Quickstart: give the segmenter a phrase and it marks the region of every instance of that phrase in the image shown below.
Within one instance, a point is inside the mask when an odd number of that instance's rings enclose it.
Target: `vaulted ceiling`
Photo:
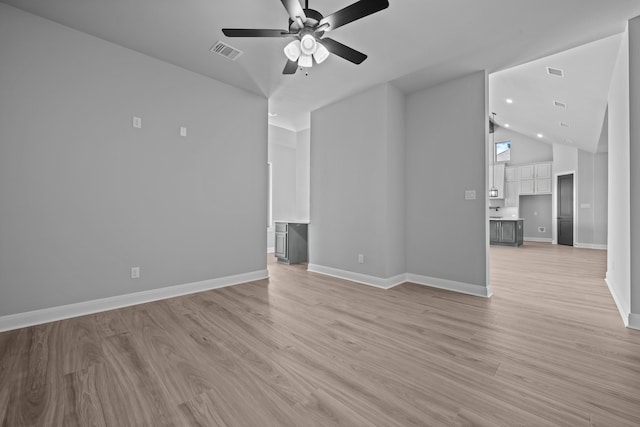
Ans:
[[[270,110],[278,116],[268,118],[270,123],[293,130],[309,128],[309,112],[379,83],[390,82],[405,92],[415,91],[478,70],[499,71],[623,32],[627,20],[640,14],[640,0],[483,0],[448,0],[444,1],[392,0],[388,9],[341,27],[331,33],[331,37],[368,55],[368,59],[358,66],[332,55],[323,63],[312,68],[307,77],[303,72],[288,76],[281,74],[286,61],[283,49],[290,39],[276,38],[226,38],[220,28],[287,28],[288,16],[280,0],[184,0],[178,1],[136,0],[0,0],[6,3],[87,33],[268,98]],[[354,0],[310,0],[310,7],[328,15],[350,4]],[[209,50],[219,39],[244,52],[235,61],[213,54]]]
[[[599,149],[600,138],[607,108],[609,87],[622,39],[620,35],[615,35],[515,67],[491,74],[489,78],[489,111],[496,113],[495,122],[500,125],[542,142],[572,146],[594,153]]]

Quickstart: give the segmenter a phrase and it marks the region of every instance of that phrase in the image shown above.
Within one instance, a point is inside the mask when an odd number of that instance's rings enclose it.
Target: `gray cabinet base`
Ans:
[[[523,220],[496,220],[490,221],[490,244],[495,245],[512,246],[517,247],[523,245]]]
[[[276,248],[275,255],[278,262],[289,264],[294,264],[308,262],[308,228],[307,224],[293,223],[286,223],[276,222]]]

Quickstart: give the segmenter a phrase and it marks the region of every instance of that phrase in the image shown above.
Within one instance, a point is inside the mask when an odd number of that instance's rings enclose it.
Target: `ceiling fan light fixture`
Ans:
[[[293,61],[297,61],[301,54],[301,46],[300,48],[301,43],[300,40],[294,40],[285,46],[284,50],[285,54],[289,60]]]
[[[300,67],[307,68],[311,68],[313,64],[313,60],[311,55],[308,55],[304,53],[302,53],[299,58],[298,60],[298,64]]]
[[[305,34],[300,41],[300,48],[303,54],[307,55],[311,55],[315,53],[317,49],[318,45],[314,37],[310,34]]]
[[[325,48],[322,44],[318,43],[317,48],[314,54],[313,53],[313,57],[318,64],[320,64],[325,60],[326,60],[330,53],[329,52],[326,47]]]

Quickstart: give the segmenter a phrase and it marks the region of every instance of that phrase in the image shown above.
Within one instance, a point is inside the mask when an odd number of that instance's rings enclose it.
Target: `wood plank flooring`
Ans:
[[[516,426],[640,426],[640,331],[625,329],[604,281],[606,252],[530,243],[520,248],[491,247],[493,298],[485,299],[407,283],[387,291],[307,272],[304,266],[279,265],[268,259],[271,279],[7,332],[0,334],[0,420],[3,426],[408,426]]]

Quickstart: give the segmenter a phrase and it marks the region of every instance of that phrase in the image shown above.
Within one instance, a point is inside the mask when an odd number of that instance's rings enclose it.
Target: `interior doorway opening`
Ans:
[[[556,259],[551,254],[581,257],[581,249],[607,250],[608,225],[608,128],[607,101],[610,81],[621,41],[621,36],[612,36],[591,43],[489,75],[487,120],[491,120],[486,150],[488,214],[489,258],[489,283],[494,292],[501,292],[490,277],[502,267],[491,265],[492,252],[502,254],[506,251],[523,260],[531,260],[531,265],[520,265],[523,272],[544,275],[555,267],[542,260]],[[512,237],[513,244],[493,240],[510,238],[512,230],[503,223],[496,226],[492,222],[516,221],[522,221],[522,245],[518,244],[519,236]],[[581,60],[598,57],[603,67],[593,75]],[[548,68],[563,63],[564,77],[543,72]],[[578,75],[585,78],[590,75],[590,84],[571,79]],[[498,188],[498,197],[491,197],[489,191]],[[572,113],[580,106],[580,116]],[[563,88],[562,99],[558,94],[559,87]],[[605,265],[601,273],[603,280],[606,273]],[[571,268],[556,264],[555,268]],[[593,102],[597,98],[602,100],[600,104]]]

